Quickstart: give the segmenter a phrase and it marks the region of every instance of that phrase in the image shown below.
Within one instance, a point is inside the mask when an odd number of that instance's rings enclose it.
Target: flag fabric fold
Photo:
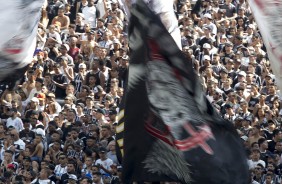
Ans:
[[[275,79],[276,83],[280,90],[281,95],[282,83],[282,47],[281,20],[277,17],[280,17],[282,9],[281,2],[276,0],[266,0],[268,1],[260,0],[249,0],[249,4],[251,8],[254,17],[258,26],[261,35],[263,39],[263,42],[267,50],[267,54],[269,59],[271,63],[271,69],[275,75]],[[264,65],[264,63],[261,64]]]
[[[0,81],[9,83],[14,81],[22,77],[25,71],[26,66],[32,62],[33,56],[36,46],[36,38],[38,25],[41,15],[41,9],[44,3],[44,0],[24,0],[18,1],[13,0],[9,1],[2,1],[0,9],[0,26],[5,29],[1,29],[0,40]]]
[[[118,126],[122,124],[124,129],[122,142],[123,166],[123,179],[125,183],[138,182],[175,181],[183,183],[210,183],[241,184],[248,183],[248,171],[247,160],[242,143],[231,123],[223,120],[211,106],[205,96],[197,76],[194,72],[190,63],[178,48],[176,44],[159,19],[146,5],[142,0],[138,0],[132,7],[129,31],[130,60],[128,80],[124,104],[124,113]]]

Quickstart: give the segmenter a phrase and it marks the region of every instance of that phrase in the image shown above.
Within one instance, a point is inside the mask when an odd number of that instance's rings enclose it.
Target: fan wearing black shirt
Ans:
[[[125,87],[125,83],[128,73],[128,64],[129,58],[126,54],[126,56],[123,56],[122,58],[120,67],[118,68],[119,76],[119,86],[121,87]]]
[[[274,83],[272,83],[271,85],[270,83],[268,90],[268,94],[266,98],[265,97],[265,101],[266,105],[268,105],[271,109],[272,107],[272,105],[274,100],[277,95],[276,94],[276,87]]]
[[[56,87],[55,94],[57,98],[63,99],[66,95],[65,91],[67,84],[67,79],[65,75],[61,73],[60,69],[60,65],[58,64],[56,64],[54,68],[55,74],[54,74],[52,82],[56,85]]]
[[[275,150],[275,149],[277,142],[281,141],[282,139],[282,131],[277,129],[276,128],[273,132],[273,137],[272,142],[271,140],[268,144],[268,150],[273,153]]]
[[[72,174],[77,175],[76,170],[76,164],[73,160],[69,160],[71,161],[68,161],[67,166],[67,172],[61,176],[61,181],[60,179],[59,184],[66,184],[68,183],[69,175]]]
[[[19,136],[21,140],[22,139],[25,142],[29,142],[27,141],[31,142],[35,137],[35,132],[30,130],[31,125],[29,119],[24,119],[22,120],[23,122],[24,129],[23,130],[19,132]]]

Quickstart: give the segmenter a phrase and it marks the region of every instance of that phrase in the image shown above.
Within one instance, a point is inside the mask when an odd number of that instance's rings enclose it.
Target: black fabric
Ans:
[[[123,168],[123,179],[125,183],[140,182],[177,181],[183,183],[210,183],[241,184],[248,183],[249,178],[247,160],[242,143],[232,124],[222,119],[212,107],[204,95],[198,77],[194,72],[191,65],[186,59],[160,21],[158,17],[151,12],[142,0],[138,0],[131,10],[131,17],[129,29],[129,43],[131,50],[127,89],[125,94],[124,139],[123,151],[124,155],[122,162]]]
[[[2,92],[0,93],[3,93],[4,86],[9,90],[15,90],[15,89],[22,78],[29,67],[29,65],[24,66],[20,66],[22,65],[21,61],[20,63],[18,63],[10,59],[3,55],[0,55],[0,82],[2,86],[1,88]]]
[[[122,163],[123,153],[124,152],[123,147],[124,130],[124,129],[119,127],[123,127],[124,125],[124,112],[125,102],[125,98],[122,98],[122,100],[119,106],[118,123],[116,129],[116,139],[115,137],[116,143],[116,155],[119,163]]]

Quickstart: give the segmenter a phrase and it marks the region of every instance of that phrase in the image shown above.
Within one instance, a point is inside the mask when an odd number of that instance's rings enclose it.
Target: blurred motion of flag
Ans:
[[[278,0],[250,0],[248,1],[252,11],[252,13],[258,26],[260,34],[263,38],[263,42],[267,50],[268,57],[271,64],[271,68],[275,76],[276,83],[279,88],[281,94],[282,86],[282,31],[281,33],[282,23],[281,15],[282,7],[282,1]],[[264,63],[261,64],[264,66]]]
[[[150,182],[171,181],[200,184],[206,183],[213,184],[223,183],[228,184],[248,184],[249,174],[246,155],[241,140],[232,124],[222,119],[213,108],[204,95],[198,77],[194,72],[190,63],[181,52],[159,19],[147,6],[142,0],[138,0],[132,7],[129,30],[130,58],[128,81],[124,102],[124,109],[122,106],[117,129],[117,140],[119,156],[122,158],[123,178],[124,183],[139,182]]]
[[[33,54],[35,50],[36,46],[36,38],[38,23],[40,19],[41,13],[41,7],[43,6],[44,0],[10,0],[8,1],[2,1],[0,8],[0,24],[1,28],[0,33],[0,81],[6,81],[13,82],[13,80],[16,80],[22,76],[24,72],[24,68],[32,61]]]

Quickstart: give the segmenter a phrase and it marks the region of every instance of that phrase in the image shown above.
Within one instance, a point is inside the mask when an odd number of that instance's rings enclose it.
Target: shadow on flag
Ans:
[[[129,41],[131,52],[128,81],[124,103],[124,109],[119,117],[119,122],[117,134],[118,151],[122,157],[123,179],[124,183],[140,182],[175,181],[185,183],[213,184],[217,183],[232,184],[247,184],[249,180],[249,175],[246,155],[241,141],[232,124],[222,119],[208,102],[203,92],[198,77],[194,72],[190,62],[186,59],[162,24],[158,17],[151,12],[142,0],[138,0],[132,8],[129,30]]]

